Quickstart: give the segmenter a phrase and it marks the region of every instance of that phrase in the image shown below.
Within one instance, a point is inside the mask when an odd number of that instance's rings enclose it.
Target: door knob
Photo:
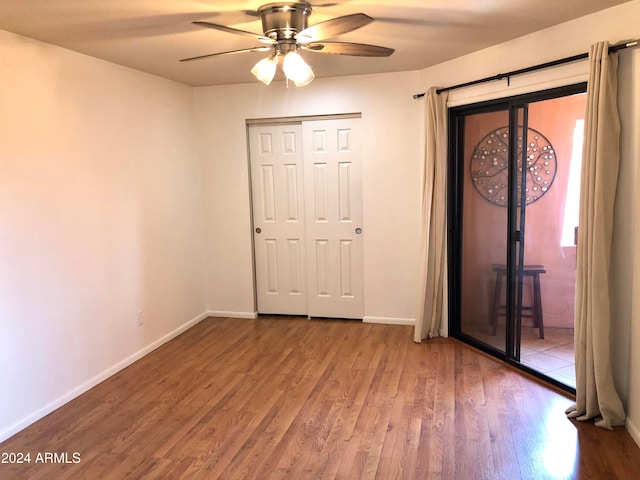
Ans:
[[[359,227],[355,229],[355,233],[359,235],[360,234],[362,233],[362,228],[359,228]]]
[[[261,228],[257,227],[255,230],[256,233],[259,234],[262,232]]]

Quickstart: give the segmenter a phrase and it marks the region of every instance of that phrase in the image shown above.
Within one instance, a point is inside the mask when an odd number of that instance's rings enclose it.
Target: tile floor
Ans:
[[[575,388],[574,332],[573,328],[559,328],[545,327],[545,339],[539,339],[538,329],[523,326],[521,338],[521,363],[537,370],[542,373],[571,387]]]
[[[561,328],[545,327],[545,338],[540,340],[537,328],[523,326],[521,337],[521,363],[538,371],[566,385],[575,388],[575,369],[573,328]],[[496,336],[492,335],[484,327],[474,332],[467,332],[479,340],[502,350],[505,348],[505,336],[504,329],[499,327]]]

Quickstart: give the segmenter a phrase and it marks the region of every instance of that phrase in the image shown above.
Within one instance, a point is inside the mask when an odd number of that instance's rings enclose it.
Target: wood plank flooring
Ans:
[[[452,339],[434,339],[415,345],[410,327],[367,324],[353,321],[263,317],[256,320],[208,319],[0,445],[0,452],[31,453],[31,464],[0,464],[0,479],[297,479],[552,479],[561,478],[616,479],[640,478],[640,450],[623,427],[611,432],[565,418],[564,411],[573,401]],[[68,464],[36,463],[36,457],[45,453],[68,454]],[[80,463],[73,463],[73,453],[78,452]]]

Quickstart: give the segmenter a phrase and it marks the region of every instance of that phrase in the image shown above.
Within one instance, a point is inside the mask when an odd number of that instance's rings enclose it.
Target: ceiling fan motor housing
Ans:
[[[291,39],[299,32],[307,28],[308,24],[308,18],[312,11],[310,4],[301,2],[297,3],[273,3],[262,6],[257,10],[261,17],[264,35],[276,41]]]

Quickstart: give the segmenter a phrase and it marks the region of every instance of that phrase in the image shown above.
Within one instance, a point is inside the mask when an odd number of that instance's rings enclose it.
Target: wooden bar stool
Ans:
[[[534,327],[539,328],[539,337],[544,340],[543,314],[540,283],[540,274],[546,273],[546,268],[542,265],[523,265],[523,277],[532,277],[533,295],[533,305],[529,306],[522,306],[522,317],[534,318]],[[498,317],[506,315],[506,306],[500,304],[503,278],[506,278],[507,268],[505,264],[492,264],[492,270],[496,272],[496,280],[491,311],[492,334],[496,335],[497,329]]]

